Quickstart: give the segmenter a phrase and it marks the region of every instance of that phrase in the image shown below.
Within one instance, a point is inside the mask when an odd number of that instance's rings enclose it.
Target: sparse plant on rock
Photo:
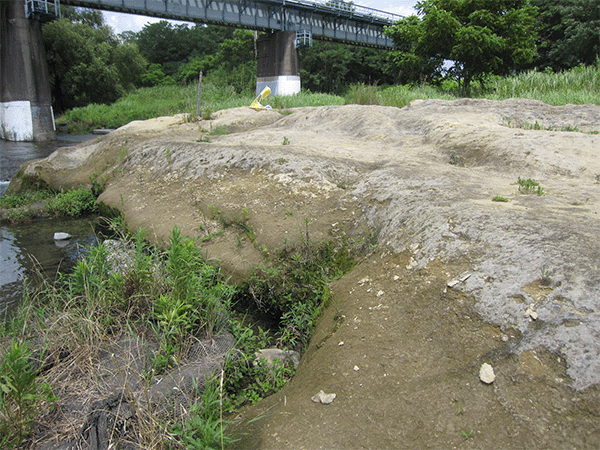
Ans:
[[[452,152],[451,156],[450,157],[450,164],[462,167],[466,166],[465,165],[465,158],[462,156],[457,155],[455,152]]]
[[[552,285],[551,272],[546,266],[543,266],[540,270],[540,284],[543,286],[550,286]]]
[[[535,194],[539,196],[544,195],[544,191],[538,182],[530,178],[526,179],[519,177],[517,183],[519,187],[518,188],[519,193],[526,194]]]

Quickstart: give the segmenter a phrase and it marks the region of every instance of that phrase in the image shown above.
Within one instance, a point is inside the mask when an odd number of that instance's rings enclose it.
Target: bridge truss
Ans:
[[[61,4],[76,6],[201,23],[226,25],[262,31],[285,31],[308,32],[318,39],[352,43],[356,45],[385,48],[394,46],[392,40],[384,34],[384,28],[403,18],[401,16],[344,2],[340,0],[331,0],[327,2],[303,0],[61,0]]]

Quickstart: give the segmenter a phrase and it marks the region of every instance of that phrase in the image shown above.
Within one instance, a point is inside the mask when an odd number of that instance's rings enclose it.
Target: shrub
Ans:
[[[50,215],[57,217],[74,217],[97,211],[96,199],[91,189],[77,189],[59,194],[48,202],[47,208]]]

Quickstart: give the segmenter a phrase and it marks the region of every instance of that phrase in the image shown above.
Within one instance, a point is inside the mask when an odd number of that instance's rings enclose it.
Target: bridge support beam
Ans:
[[[257,96],[266,86],[270,87],[272,95],[279,95],[283,96],[290,95],[300,92],[301,87],[298,52],[295,46],[296,31],[276,31],[264,35],[258,38],[257,43],[257,84],[256,88]]]
[[[15,141],[37,141],[55,139],[55,131],[48,72],[44,49],[40,21],[25,18],[25,6],[23,0],[0,1],[0,138]]]

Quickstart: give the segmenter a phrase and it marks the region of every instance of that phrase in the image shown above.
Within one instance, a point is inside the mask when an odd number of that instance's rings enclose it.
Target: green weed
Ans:
[[[9,350],[3,355],[0,365],[0,443],[3,448],[19,448],[25,439],[29,436],[35,421],[39,414],[38,409],[38,401],[44,399],[49,402],[55,401],[51,391],[45,386],[45,394],[39,393],[41,388],[38,381],[39,376],[38,371],[33,367],[31,362],[32,352],[26,342],[19,342],[13,338]]]
[[[97,212],[96,198],[91,189],[77,189],[58,194],[49,201],[47,205],[47,209],[50,215],[56,217],[74,217],[95,212]]]
[[[462,167],[466,166],[465,165],[465,158],[462,156],[460,156],[453,152],[450,157],[450,164]]]
[[[473,430],[471,430],[468,432],[461,430],[461,432],[466,441],[467,440],[471,438],[472,438],[473,434]]]
[[[543,266],[540,270],[540,284],[543,286],[550,286],[552,285],[551,272],[546,266]]]
[[[27,190],[17,193],[7,194],[0,199],[0,209],[7,209],[18,208],[27,205],[46,200],[56,194],[48,189],[37,189],[35,190]]]
[[[32,208],[28,206],[11,209],[7,211],[5,216],[6,220],[12,224],[22,224],[30,222],[36,215],[36,211]]]
[[[242,285],[235,299],[240,306],[255,308],[279,324],[278,346],[301,350],[306,347],[318,316],[329,295],[326,284],[349,270],[354,264],[354,254],[347,244],[336,244],[332,242],[313,244],[308,241],[300,245],[287,247],[279,251],[270,268],[260,268],[247,280]]]
[[[244,235],[254,244],[256,240],[254,230],[248,222],[248,211],[244,208],[242,211],[242,216],[235,215],[232,217],[221,212],[217,208],[209,204],[208,209],[212,211],[212,219],[218,221],[224,229],[232,227],[235,228]]]
[[[204,391],[198,402],[191,406],[191,410],[186,417],[182,426],[178,426],[174,428],[175,435],[179,436],[182,443],[191,449],[221,449],[234,443],[236,441],[224,433],[227,425],[223,420],[223,409],[227,409],[228,405],[223,405],[222,384],[222,379],[214,377],[205,381]]]
[[[211,130],[208,134],[212,136],[217,136],[230,134],[231,132],[228,126],[224,125],[220,125],[213,128],[211,126]]]
[[[497,202],[510,202],[510,199],[507,198],[502,196],[497,195],[492,198],[492,201]]]
[[[535,181],[531,178],[523,179],[519,176],[517,183],[519,187],[518,188],[519,193],[526,194],[535,194],[539,196],[544,195],[544,190],[539,184],[539,182]]]

